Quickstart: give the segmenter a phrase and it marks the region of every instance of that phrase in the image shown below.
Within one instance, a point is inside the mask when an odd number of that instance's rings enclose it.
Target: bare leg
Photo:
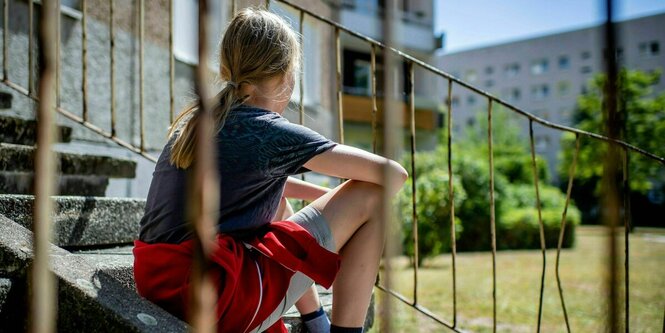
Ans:
[[[341,267],[333,286],[333,308],[332,323],[338,326],[349,327],[361,327],[364,323],[377,272],[385,237],[384,223],[377,218],[378,208],[381,201],[383,188],[377,185],[365,182],[351,180],[342,184],[310,204],[320,211],[328,222],[334,238],[336,247],[342,257]]]
[[[316,311],[321,307],[320,302],[317,291],[315,285],[312,285],[302,296],[295,304],[298,311],[302,314],[307,314]],[[294,213],[293,209],[287,199],[283,197],[279,205],[276,215],[275,220],[278,221],[282,221],[293,215]]]

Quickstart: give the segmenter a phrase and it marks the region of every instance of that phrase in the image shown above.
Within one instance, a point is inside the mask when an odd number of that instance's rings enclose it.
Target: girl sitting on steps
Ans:
[[[213,114],[218,130],[215,141],[221,196],[215,248],[210,259],[212,263],[211,274],[217,283],[217,304],[218,332],[285,332],[281,317],[294,303],[302,314],[308,328],[311,332],[362,332],[384,242],[385,223],[377,217],[385,189],[399,190],[408,174],[398,163],[356,148],[336,143],[305,127],[291,123],[281,116],[290,100],[300,62],[301,50],[296,33],[277,15],[261,9],[244,9],[235,15],[225,32],[221,45],[220,74],[225,83],[224,88],[215,96]],[[135,244],[135,278],[139,293],[180,318],[186,318],[192,250],[191,232],[185,213],[187,175],[195,162],[196,125],[200,114],[197,104],[182,112],[171,129],[167,143],[155,168],[138,240]],[[322,174],[349,179],[332,190],[288,177],[311,170]],[[320,306],[313,282],[333,288],[332,327]],[[312,201],[309,205],[294,214],[287,197]],[[388,183],[384,183],[383,170],[386,163],[391,171]]]

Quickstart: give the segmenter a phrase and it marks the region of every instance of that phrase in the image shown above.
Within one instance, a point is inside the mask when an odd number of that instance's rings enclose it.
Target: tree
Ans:
[[[654,94],[653,87],[660,81],[660,72],[649,73],[638,71],[622,70],[618,75],[618,103],[620,116],[625,122],[623,133],[623,140],[659,156],[665,156],[665,145],[662,140],[665,136],[665,91]],[[594,139],[584,139],[581,142],[579,153],[574,196],[584,213],[584,221],[588,223],[598,222],[598,202],[603,169],[602,163],[608,144]],[[629,166],[631,198],[638,205],[646,204],[652,209],[665,210],[665,205],[650,205],[643,201],[649,196],[665,196],[665,170],[661,164],[635,153],[629,153]],[[573,118],[573,126],[582,130],[597,133],[605,133],[602,114],[603,88],[606,81],[606,75],[598,75],[591,81],[589,92],[579,97]],[[559,172],[562,179],[568,179],[568,167],[572,162],[575,137],[572,133],[565,133],[562,137],[562,161]],[[642,221],[634,215],[633,220]]]

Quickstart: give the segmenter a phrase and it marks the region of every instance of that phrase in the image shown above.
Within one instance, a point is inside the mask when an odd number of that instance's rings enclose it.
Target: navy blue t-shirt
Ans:
[[[302,166],[311,158],[333,147],[336,143],[306,127],[292,123],[278,113],[253,107],[242,105],[231,110],[222,129],[217,136],[217,162],[220,178],[220,197],[218,231],[230,234],[243,234],[270,222],[274,218],[288,176],[309,171]],[[180,243],[191,236],[185,211],[187,187],[187,170],[179,169],[169,163],[171,141],[165,147],[156,165],[148,195],[145,213],[140,223],[140,240],[149,243]]]

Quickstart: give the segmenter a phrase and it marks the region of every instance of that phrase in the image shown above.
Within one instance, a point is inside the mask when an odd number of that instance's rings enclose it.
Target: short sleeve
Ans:
[[[272,125],[268,131],[267,140],[262,150],[268,155],[267,162],[267,175],[274,177],[279,177],[292,175],[302,173],[309,170],[302,166],[313,157],[335,146],[336,143],[326,138],[320,134],[304,126],[291,123],[286,118],[278,118]]]

